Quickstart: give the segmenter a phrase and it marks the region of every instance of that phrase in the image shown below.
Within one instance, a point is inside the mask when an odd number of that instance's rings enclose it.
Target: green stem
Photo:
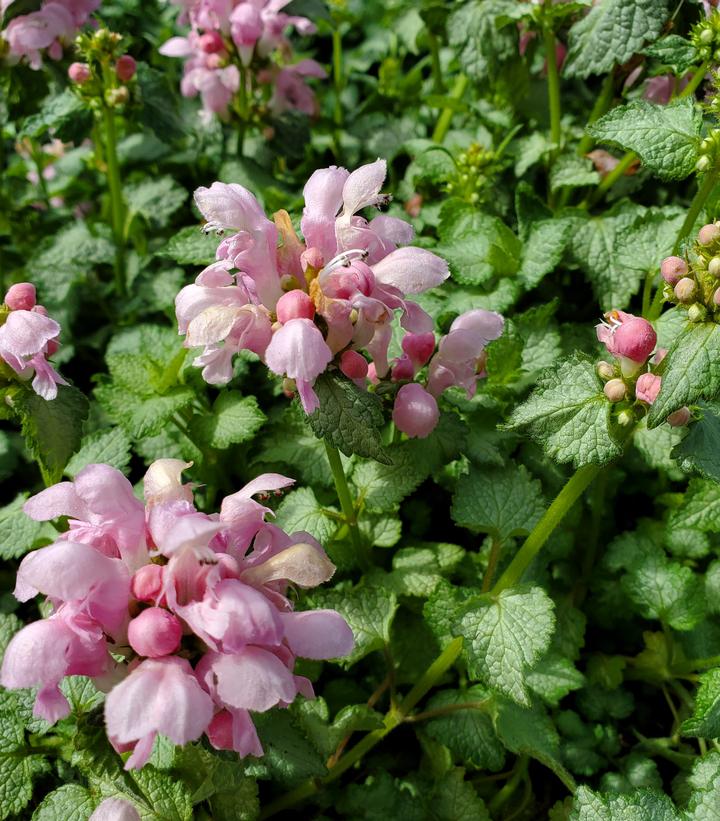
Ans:
[[[551,27],[544,27],[543,34],[546,63],[551,131],[551,138],[553,145],[551,156],[554,157],[560,148],[561,140],[561,108],[559,74],[557,66],[555,48],[555,35]]]
[[[717,182],[717,173],[714,169],[707,172],[693,199],[683,224],[676,240],[673,250],[673,254],[677,254],[683,240],[689,235],[709,196]]]
[[[125,274],[125,207],[123,201],[118,157],[117,152],[117,135],[114,110],[107,106],[103,106],[103,117],[105,144],[105,158],[110,199],[112,230],[116,249],[115,264],[115,276],[117,293],[120,297],[124,296],[126,291]]]
[[[452,106],[442,110],[435,127],[432,137],[433,143],[442,144],[450,126],[455,110]],[[453,100],[460,100],[464,94],[469,82],[468,77],[463,74],[459,74],[456,79],[449,96]]]
[[[605,77],[600,93],[596,99],[594,106],[588,119],[588,125],[592,124],[604,114],[606,113],[613,98],[614,88],[614,73],[612,72]],[[577,152],[580,156],[584,156],[594,144],[595,140],[592,136],[585,134],[578,144]]]
[[[687,86],[682,91],[678,96],[680,98],[684,98],[694,94],[694,93],[704,78],[712,63],[712,61],[708,60],[703,62],[693,75]]]
[[[552,533],[575,502],[587,488],[600,471],[601,466],[589,464],[578,469],[567,482],[533,530],[490,592],[495,595],[517,583]]]
[[[529,760],[527,756],[523,755],[518,758],[512,776],[493,798],[489,805],[489,809],[494,816],[500,808],[505,805],[512,796],[521,782],[524,778],[527,772]]]
[[[328,460],[332,472],[338,498],[356,555],[363,569],[369,569],[372,564],[369,551],[366,547],[358,527],[356,513],[339,452],[335,447],[324,441]]]
[[[493,537],[491,545],[490,554],[488,560],[488,564],[482,581],[481,592],[486,592],[490,589],[500,556],[502,544],[501,540]]]
[[[455,638],[429,667],[408,694],[397,709],[391,710],[386,714],[383,728],[370,732],[331,767],[327,775],[319,779],[312,779],[301,784],[296,788],[269,804],[260,814],[261,821],[295,805],[318,792],[325,786],[335,781],[399,725],[416,705],[436,683],[456,660],[462,647],[462,638]]]
[[[430,28],[426,29],[431,58],[433,81],[433,88],[435,93],[440,94],[445,92],[440,59],[440,50],[438,38]]]
[[[589,198],[587,202],[588,205],[594,205],[603,194],[609,189],[624,175],[626,171],[637,159],[637,153],[630,151],[625,154],[614,169],[605,177],[601,180],[594,192]]]
[[[341,127],[343,122],[341,96],[344,86],[342,51],[342,34],[338,25],[333,31],[332,36],[332,52],[333,80],[335,93],[333,117],[336,127]]]

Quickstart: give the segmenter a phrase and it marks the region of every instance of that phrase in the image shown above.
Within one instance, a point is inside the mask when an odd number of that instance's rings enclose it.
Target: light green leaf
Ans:
[[[165,248],[160,252],[162,256],[169,257],[180,265],[203,266],[208,265],[215,260],[215,254],[221,239],[213,234],[204,234],[199,226],[189,226],[182,229],[169,240]]]
[[[558,653],[550,652],[539,661],[526,677],[529,688],[540,696],[548,704],[556,707],[562,699],[572,691],[579,689],[585,684],[585,677],[577,670],[572,662]]]
[[[558,366],[544,371],[538,379],[537,387],[526,402],[514,410],[507,427],[512,430],[527,426],[532,437],[540,443],[548,454],[562,463],[571,461],[577,467],[592,463],[605,464],[623,452],[620,439],[611,421],[611,405],[602,392],[602,384],[596,373],[594,363],[584,355],[576,353]]]
[[[448,19],[447,28],[449,44],[454,49],[465,72],[477,81],[490,75],[496,77],[502,63],[516,55],[517,48],[517,36],[510,25],[498,30],[496,18],[508,11],[512,12],[514,4],[497,0],[474,0],[455,9]]]
[[[467,658],[469,676],[478,679],[523,705],[530,705],[527,689],[526,676],[549,646],[554,627],[553,602],[540,587],[503,590],[498,596],[485,595],[477,597],[466,604],[456,623],[457,632],[465,638],[464,652]]]
[[[505,761],[505,750],[495,733],[493,722],[489,714],[490,695],[483,687],[476,685],[464,690],[443,690],[432,697],[426,706],[429,711],[457,704],[469,704],[469,709],[453,711],[433,718],[424,723],[424,731],[432,738],[449,748],[455,760],[464,766],[475,769],[487,769],[491,771],[501,771]]]
[[[703,673],[700,677],[698,690],[695,697],[695,703],[692,716],[683,722],[681,729],[682,735],[712,739],[720,737],[720,667]]]
[[[257,401],[253,396],[244,397],[234,392],[224,391],[215,401],[211,412],[195,416],[192,421],[191,430],[195,440],[206,444],[213,448],[224,449],[234,444],[251,440],[262,426],[267,418],[258,406]]]
[[[128,208],[131,213],[141,215],[150,223],[163,227],[169,223],[172,216],[184,203],[188,196],[187,190],[168,175],[155,178],[150,177],[142,181],[126,183],[123,189],[124,197]]]
[[[73,453],[80,447],[83,422],[87,416],[89,407],[88,401],[82,392],[73,386],[59,385],[57,397],[53,400],[47,401],[28,389],[14,395],[14,407],[22,422],[22,432],[29,450],[37,461],[47,485],[60,481],[65,467]]]
[[[360,389],[350,380],[338,373],[325,371],[316,381],[314,387],[320,403],[319,408],[307,419],[315,435],[338,449],[347,456],[355,454],[376,460],[384,464],[390,464],[391,460],[382,444],[380,429],[384,422],[381,404],[375,395]]]
[[[409,547],[400,549],[393,555],[392,572],[384,579],[387,586],[399,595],[414,596],[426,598],[432,594],[442,579],[444,574],[449,574],[463,559],[465,551],[457,545],[442,543],[436,543],[420,548]]]
[[[325,608],[337,610],[347,621],[354,635],[355,645],[353,652],[341,661],[348,668],[373,651],[383,648],[390,641],[390,629],[398,604],[396,596],[393,592],[382,587],[361,584],[351,588],[343,588],[332,590],[322,590],[314,592],[311,597],[313,607]]]
[[[49,764],[44,757],[34,754],[27,754],[19,750],[11,753],[0,753],[0,821],[12,815],[18,814],[25,808],[32,798],[34,779],[50,770]]]
[[[576,76],[585,78],[593,74],[606,74],[617,64],[625,63],[647,42],[654,40],[660,34],[667,15],[667,0],[635,0],[631,4],[621,0],[604,0],[591,8],[586,16],[577,21],[570,29],[568,54],[562,73],[568,77]]]
[[[71,783],[62,786],[47,795],[35,810],[32,816],[32,821],[88,821],[95,808],[95,802],[87,789],[79,784]]]
[[[437,781],[427,801],[428,821],[490,821],[490,816],[485,804],[477,794],[472,784],[465,779],[465,770],[458,768],[454,768]]]
[[[720,485],[712,481],[694,478],[690,481],[681,506],[672,511],[669,520],[669,527],[673,529],[697,529],[703,532],[720,532]]]
[[[274,710],[253,716],[264,751],[264,757],[258,760],[258,765],[269,772],[273,779],[286,789],[294,786],[305,779],[320,777],[326,774],[327,770],[323,759],[315,748],[292,723],[292,717],[287,711]],[[252,775],[252,766],[247,769]]]
[[[7,560],[20,558],[32,549],[38,540],[43,539],[47,542],[58,534],[48,522],[37,522],[30,518],[22,511],[22,507],[29,495],[24,493],[17,496],[13,502],[0,509],[0,558]]]
[[[587,129],[588,133],[601,143],[635,152],[639,156],[644,167],[663,180],[678,180],[688,176],[694,169],[698,156],[699,137],[702,124],[702,117],[693,100],[688,97],[662,105],[643,100],[639,100],[615,108]]]
[[[691,68],[700,63],[701,59],[696,49],[690,41],[676,34],[670,34],[660,39],[645,49],[644,53],[656,60],[663,66],[669,67],[676,76],[681,77]]]
[[[289,493],[282,501],[277,510],[275,523],[289,533],[300,531],[307,531],[322,544],[328,542],[338,529],[339,521],[330,514],[339,514],[335,508],[323,508],[318,502],[311,488],[300,488]]]
[[[621,795],[597,793],[585,786],[580,786],[575,795],[568,821],[680,821],[680,817],[669,798],[656,790],[644,789]]]
[[[563,188],[573,188],[598,185],[600,176],[594,168],[591,160],[570,153],[560,155],[551,170],[550,181],[551,190],[555,192]]]
[[[542,515],[546,507],[540,482],[532,477],[524,466],[511,462],[507,467],[500,469],[476,468],[472,467],[468,473],[460,477],[454,494],[451,514],[456,523],[469,529],[490,534],[494,539],[503,542],[510,538],[529,533]]]
[[[85,467],[90,464],[108,464],[123,472],[127,472],[130,460],[131,441],[126,432],[120,427],[114,427],[109,430],[99,430],[83,437],[80,449],[70,460],[65,468],[65,474],[72,479]]]

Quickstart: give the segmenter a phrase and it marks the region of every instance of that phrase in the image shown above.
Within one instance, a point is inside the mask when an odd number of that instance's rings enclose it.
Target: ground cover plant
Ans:
[[[704,821],[720,815],[720,12],[695,0],[421,0],[3,0],[0,4],[0,484],[0,819],[227,821],[274,818],[531,821]]]

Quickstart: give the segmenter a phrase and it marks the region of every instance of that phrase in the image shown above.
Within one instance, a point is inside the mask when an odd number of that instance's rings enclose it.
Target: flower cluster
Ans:
[[[8,45],[10,57],[15,61],[26,60],[33,69],[40,69],[44,51],[52,60],[59,60],[63,55],[63,47],[71,44],[80,28],[86,24],[90,16],[100,5],[101,0],[45,0],[39,10],[13,18],[1,35]],[[1,5],[3,14],[11,6],[14,0],[4,0]]]
[[[17,283],[9,288],[5,296],[4,305],[0,306],[0,359],[23,380],[32,379],[32,386],[36,393],[48,401],[57,397],[57,384],[67,384],[47,360],[59,347],[58,337],[61,329],[59,324],[48,316],[47,310],[41,305],[36,304],[36,291],[32,283]]]
[[[244,121],[249,117],[248,103],[256,89],[260,91],[269,110],[276,114],[292,108],[313,116],[318,109],[314,94],[307,84],[307,78],[324,78],[327,74],[317,62],[307,59],[292,64],[292,48],[284,32],[292,25],[303,35],[315,32],[315,25],[308,18],[289,15],[281,12],[290,0],[172,0],[184,10],[179,21],[191,24],[191,32],[185,37],[173,37],[161,46],[160,53],[167,56],[185,58],[184,75],[181,85],[182,94],[187,97],[201,96],[205,120],[216,114],[225,117],[233,108]]]
[[[689,250],[687,259],[675,255],[664,259],[661,265],[661,276],[665,281],[664,296],[667,301],[686,306],[688,313],[688,319],[692,322],[700,322],[710,319],[720,320],[720,221],[702,226],[699,232],[696,241]]]
[[[327,659],[346,655],[353,648],[353,636],[346,622],[334,611],[293,612],[288,586],[312,587],[330,579],[335,569],[318,543],[307,533],[288,534],[264,520],[269,510],[252,496],[280,491],[294,482],[277,474],[264,474],[223,500],[219,514],[201,514],[193,505],[192,486],[182,483],[181,474],[188,464],[167,458],[153,463],[144,478],[145,505],[134,496],[131,483],[115,468],[100,464],[86,466],[72,482],[61,482],[28,499],[23,510],[32,518],[40,521],[69,516],[69,530],[54,543],[25,556],[18,571],[15,596],[24,602],[42,592],[54,606],[51,617],[26,626],[13,638],[5,654],[0,680],[8,688],[39,687],[34,714],[53,723],[69,713],[69,705],[58,685],[66,675],[87,675],[106,691],[105,717],[108,736],[118,751],[132,751],[125,768],[140,768],[147,761],[158,733],[181,745],[206,734],[212,746],[258,756],[263,754],[250,714],[290,704],[298,693],[313,698],[310,680],[292,674],[296,657]]]
[[[653,371],[662,361],[667,352],[664,348],[656,350],[657,336],[650,322],[622,311],[614,310],[606,314],[603,322],[596,326],[598,340],[604,344],[608,352],[616,357],[616,363],[600,362],[597,368],[599,376],[605,381],[604,394],[612,403],[622,403],[618,413],[618,422],[626,426],[636,420],[633,409],[652,405],[660,392],[662,377]],[[690,420],[689,408],[682,408],[668,416],[666,421],[672,426],[683,426]]]
[[[233,377],[232,358],[242,349],[258,354],[273,373],[286,378],[286,391],[297,391],[305,413],[313,413],[320,404],[312,385],[328,367],[336,368],[363,389],[384,379],[396,384],[414,380],[429,361],[427,390],[418,384],[402,384],[395,400],[396,425],[409,436],[425,436],[434,428],[439,414],[435,398],[447,388],[459,385],[471,395],[484,368],[484,346],[502,333],[503,319],[497,314],[477,309],[457,318],[436,352],[432,318],[410,298],[440,284],[449,276],[447,262],[425,249],[407,246],[414,236],[411,226],[401,219],[380,214],[369,221],[357,214],[366,207],[382,205],[389,198],[380,192],[386,175],[386,162],[379,160],[351,172],[335,167],[315,171],[304,188],[305,205],[301,222],[304,243],[297,237],[287,212],[278,212],[270,222],[254,196],[240,185],[218,183],[196,190],[195,201],[207,222],[205,229],[234,232],[219,244],[216,260],[176,296],[176,310],[180,333],[186,335],[185,346],[205,348],[194,361],[210,384],[226,383]],[[390,363],[389,352],[396,310],[400,315],[402,355]]]

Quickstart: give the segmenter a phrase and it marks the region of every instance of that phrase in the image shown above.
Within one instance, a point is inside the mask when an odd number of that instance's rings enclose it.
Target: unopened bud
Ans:
[[[31,310],[36,304],[36,289],[32,283],[23,282],[12,285],[8,290],[5,296],[4,302],[10,310]]]
[[[666,422],[673,427],[681,427],[686,425],[690,421],[691,415],[689,408],[684,407],[668,415]]]
[[[344,375],[351,379],[362,379],[366,377],[368,372],[368,362],[361,354],[356,351],[351,350],[347,350],[340,356],[340,369]]]
[[[57,338],[49,340],[46,344],[46,352],[47,356],[52,356],[58,351],[59,347],[59,342]]]
[[[714,292],[713,299],[715,305],[720,307],[720,288],[719,288]]]
[[[121,82],[128,82],[135,75],[137,67],[136,62],[132,56],[125,54],[120,57],[117,61],[115,67],[116,74]]]
[[[599,377],[605,381],[615,378],[615,367],[608,362],[604,361],[600,361],[596,366],[597,372]]]
[[[622,401],[626,396],[626,386],[623,380],[618,378],[613,378],[605,384],[603,391],[608,400],[614,403]]]
[[[708,264],[708,270],[711,275],[717,278],[720,278],[720,257],[713,257]]]
[[[696,289],[696,285],[694,280],[688,277],[684,277],[675,285],[674,292],[675,296],[680,303],[690,303],[694,298]]]
[[[303,272],[305,272],[309,269],[315,271],[319,271],[324,266],[324,260],[322,252],[317,247],[310,247],[302,252],[300,259]]]
[[[417,383],[410,383],[400,388],[395,400],[392,417],[397,428],[412,438],[425,438],[433,431],[439,421],[439,411],[436,399]]]
[[[350,313],[349,316],[350,321],[353,325],[357,322],[359,315],[358,310],[353,308]]]
[[[208,54],[220,52],[224,49],[224,43],[221,34],[217,31],[207,31],[198,38],[198,44],[200,48],[204,53]]]
[[[627,409],[620,412],[617,417],[617,421],[620,426],[625,427],[629,426],[635,422],[635,418],[633,413]]]
[[[713,42],[714,34],[712,30],[708,28],[704,28],[699,37],[700,42],[704,45],[709,45]]]
[[[710,158],[706,155],[702,155],[697,161],[695,167],[698,172],[704,172],[708,170],[711,166],[711,162]]]
[[[155,564],[147,564],[138,569],[133,576],[131,582],[131,591],[133,596],[140,601],[156,603],[157,599],[161,592],[163,580],[162,581],[163,571],[162,566]]]
[[[140,613],[128,626],[128,640],[132,648],[141,656],[153,658],[158,658],[175,652],[179,646],[182,638],[182,626],[178,618],[167,610],[156,607],[150,607]]]
[[[68,69],[68,75],[70,80],[78,85],[83,85],[91,79],[91,70],[87,64],[78,62],[73,62]]]
[[[285,323],[293,319],[313,319],[315,312],[315,307],[313,301],[305,292],[298,289],[294,289],[282,295],[278,301],[276,307],[276,314],[279,322]]]
[[[688,271],[688,267],[685,260],[676,256],[672,256],[663,260],[661,264],[661,275],[665,281],[674,286],[683,277],[687,275]]]
[[[289,398],[293,396],[296,390],[296,384],[295,380],[287,377],[282,380],[282,389],[284,394]]]
[[[699,231],[698,236],[698,240],[701,245],[707,246],[720,237],[720,227],[711,223],[703,226]]]
[[[707,313],[705,306],[699,303],[693,303],[688,310],[688,319],[692,322],[701,322],[705,320]]]
[[[105,102],[111,107],[123,105],[129,100],[129,92],[126,86],[121,86],[115,89],[108,89],[105,94]]]

